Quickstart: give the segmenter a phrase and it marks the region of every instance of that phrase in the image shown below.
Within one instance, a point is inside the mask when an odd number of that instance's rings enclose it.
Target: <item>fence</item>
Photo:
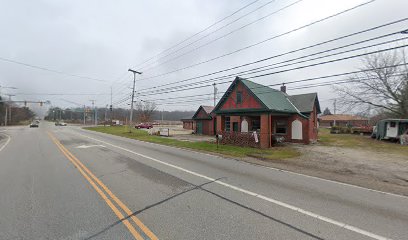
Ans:
[[[259,133],[247,132],[248,133],[223,131],[218,134],[223,136],[220,140],[221,145],[222,144],[226,144],[249,147],[259,147],[260,145],[259,141],[260,139]]]

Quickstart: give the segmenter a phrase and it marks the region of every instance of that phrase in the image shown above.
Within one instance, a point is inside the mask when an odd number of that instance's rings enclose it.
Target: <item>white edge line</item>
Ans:
[[[179,170],[190,174],[213,182],[226,187],[248,195],[273,203],[277,205],[294,211],[320,220],[337,226],[344,229],[354,232],[379,240],[391,240],[391,239],[372,233],[351,225],[329,218],[314,213],[300,208],[280,201],[248,190],[243,189],[216,179],[203,175],[193,171],[188,170],[178,166],[168,163],[162,161],[133,151],[110,143],[94,138],[82,134],[76,133],[79,135],[86,138],[91,139],[122,150],[156,162]]]
[[[320,180],[325,181],[342,185],[366,190],[371,192],[375,192],[387,195],[408,199],[408,196],[404,196],[404,195],[387,192],[382,191],[360,186],[333,180],[323,178],[315,176],[308,175],[291,171],[268,166],[260,165],[262,164],[253,163],[228,157],[224,157],[207,153],[191,150],[190,149],[164,145],[156,143],[149,142],[123,137],[118,136],[111,134],[107,134],[110,136],[116,137],[123,138],[139,142],[153,145],[160,146],[168,148],[173,148],[182,150],[198,154],[200,154],[213,157],[225,159],[236,161],[238,161],[242,163],[260,167],[276,171],[288,173],[301,176]],[[89,132],[91,130],[83,130],[81,127],[81,131],[85,132]],[[92,131],[90,132],[95,133],[105,134],[107,133],[103,133]]]
[[[0,147],[0,151],[2,151],[8,144],[11,140],[11,137],[8,135],[1,132],[0,134],[1,134],[8,137],[8,140],[4,143],[2,147]]]

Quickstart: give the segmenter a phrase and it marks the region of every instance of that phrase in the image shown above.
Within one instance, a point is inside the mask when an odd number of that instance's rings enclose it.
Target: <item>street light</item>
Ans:
[[[133,103],[134,99],[135,87],[135,79],[136,74],[142,74],[142,72],[139,72],[135,70],[133,70],[129,68],[128,71],[133,73],[134,76],[133,81],[132,95],[131,102],[131,108],[129,120],[129,133],[131,133],[131,128],[132,130],[131,124],[133,120],[133,109],[134,105]]]

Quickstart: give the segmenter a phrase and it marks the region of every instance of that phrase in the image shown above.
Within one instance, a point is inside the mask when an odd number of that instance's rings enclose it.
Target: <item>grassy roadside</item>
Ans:
[[[319,131],[319,143],[326,146],[332,146],[350,148],[364,149],[369,151],[387,153],[399,154],[403,155],[408,156],[408,146],[402,146],[399,144],[386,141],[379,141],[372,139],[368,136],[362,136],[355,134],[330,134],[330,130],[321,128]]]
[[[96,127],[88,127],[83,129],[124,137],[170,146],[172,146],[190,149],[213,153],[221,154],[226,156],[242,158],[247,157],[252,157],[264,159],[277,160],[288,158],[296,157],[300,155],[300,153],[294,149],[289,147],[276,147],[269,149],[259,149],[247,147],[241,147],[229,145],[219,145],[218,150],[216,144],[209,142],[189,142],[177,140],[165,137],[155,136],[149,135],[146,131],[134,129],[131,134],[128,132],[128,128],[125,126],[111,126],[107,127],[100,126]]]

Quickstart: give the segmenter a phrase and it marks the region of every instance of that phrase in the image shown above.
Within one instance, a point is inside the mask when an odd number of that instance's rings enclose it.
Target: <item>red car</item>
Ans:
[[[135,128],[139,129],[144,129],[142,128],[149,129],[153,128],[153,125],[149,123],[141,123],[135,126]]]

